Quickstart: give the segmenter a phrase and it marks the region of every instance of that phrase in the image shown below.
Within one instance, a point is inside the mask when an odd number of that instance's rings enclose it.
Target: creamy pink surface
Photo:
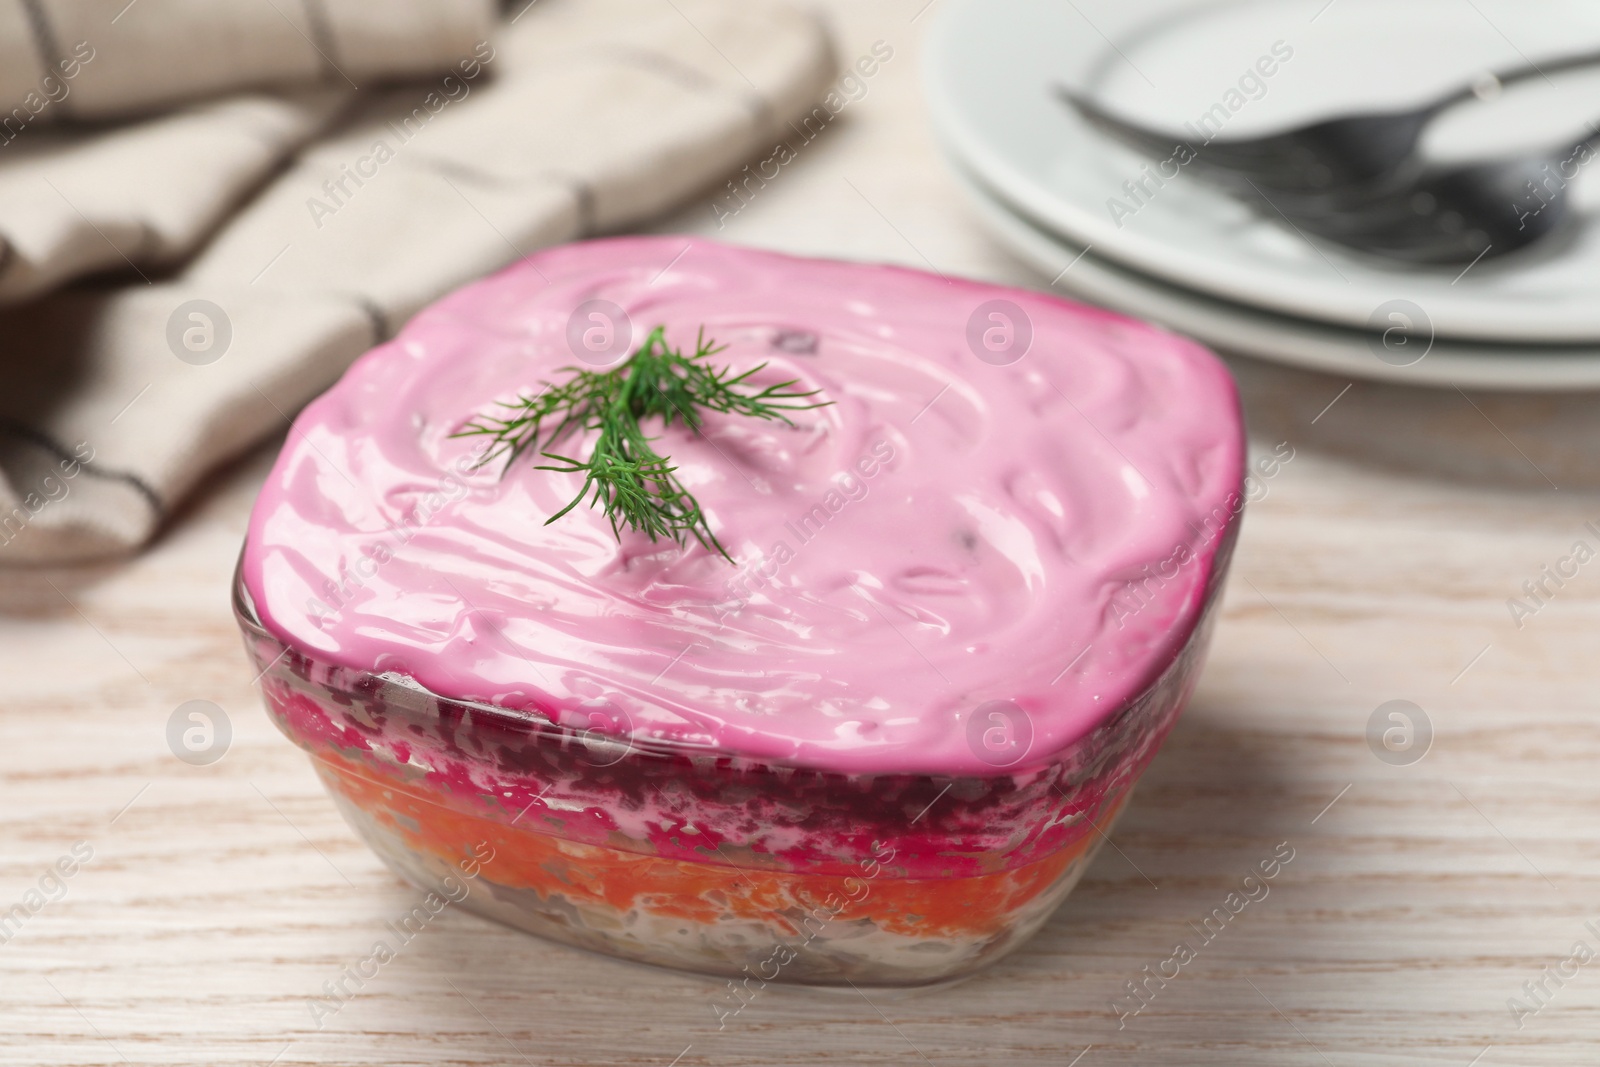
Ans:
[[[527,710],[562,722],[795,764],[854,772],[995,773],[968,742],[968,716],[987,700],[1012,700],[1027,713],[1034,735],[1021,769],[1048,760],[1152,682],[1195,626],[1223,524],[1233,521],[1242,475],[1242,428],[1228,372],[1203,348],[1144,324],[1036,294],[880,266],[798,259],[677,236],[586,242],[545,251],[430,308],[302,412],[255,507],[242,566],[262,622],[285,641],[350,668],[404,674],[439,694]],[[798,378],[834,404],[795,416],[796,427],[713,415],[701,439],[674,428],[659,441],[736,562],[624,531],[620,546],[600,512],[583,506],[545,527],[581,480],[518,465],[470,470],[478,440],[450,437],[468,421],[578,363],[566,340],[574,307],[598,297],[627,308],[637,339],[659,324],[673,343],[692,347],[699,327],[729,349],[713,359],[743,368],[767,360],[762,382]],[[969,317],[990,299],[1012,300],[1031,320],[1033,341],[1022,359],[1001,367],[977,359],[967,342]],[[559,451],[585,455],[587,442],[566,442]]]

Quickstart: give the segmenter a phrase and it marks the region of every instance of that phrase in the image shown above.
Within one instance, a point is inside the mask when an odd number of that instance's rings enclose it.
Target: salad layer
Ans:
[[[1240,507],[1243,432],[1228,373],[1205,349],[1146,325],[1044,296],[883,266],[800,259],[679,236],[587,241],[542,252],[425,310],[394,340],[368,354],[300,416],[253,514],[241,574],[263,625],[286,644],[339,666],[412,681],[443,697],[486,703],[599,736],[846,774],[976,775],[1044,767],[1151,686],[1192,634]],[[657,439],[734,562],[692,542],[686,549],[624,528],[619,538],[601,513],[584,505],[545,525],[581,488],[580,476],[534,469],[541,460],[477,467],[482,440],[453,436],[475,419],[597,363],[588,329],[621,353],[659,326],[671,345],[692,349],[700,332],[727,348],[710,359],[767,385],[795,379],[829,406],[792,414],[793,425],[711,413],[699,434],[675,426]],[[561,444],[562,455],[584,455],[580,437]]]

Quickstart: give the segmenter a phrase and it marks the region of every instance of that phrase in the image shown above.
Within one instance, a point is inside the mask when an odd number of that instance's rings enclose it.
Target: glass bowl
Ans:
[[[1048,918],[1080,878],[1193,689],[1204,657],[1238,524],[1224,531],[1195,623],[1155,681],[1075,743],[1043,760],[1029,758],[1027,716],[1013,704],[984,704],[966,727],[995,770],[980,776],[840,773],[629,739],[627,717],[608,701],[593,701],[588,729],[557,725],[534,713],[438,696],[404,676],[357,671],[286,644],[262,626],[242,578],[234,579],[234,606],[271,718],[305,752],[354,831],[396,872],[422,888],[457,888],[459,907],[545,938],[626,959],[735,979],[751,991],[772,982],[828,986],[922,987],[964,977],[1016,949]]]

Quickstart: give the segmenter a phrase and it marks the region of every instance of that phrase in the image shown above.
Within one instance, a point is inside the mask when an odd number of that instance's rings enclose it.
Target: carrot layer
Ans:
[[[601,908],[624,914],[635,910],[702,924],[739,920],[767,922],[786,934],[801,935],[806,923],[868,920],[881,930],[912,937],[986,939],[1009,929],[1018,911],[1049,888],[1088,847],[1089,838],[1080,838],[1058,852],[1014,869],[969,877],[922,879],[894,877],[892,856],[865,863],[856,875],[814,874],[743,868],[668,858],[562,839],[449,808],[374,780],[339,758],[323,756],[315,760],[327,785],[415,851],[449,865],[463,856],[468,847],[487,841],[495,857],[483,865],[481,877],[497,884],[533,892],[544,898],[561,897],[581,908]]]

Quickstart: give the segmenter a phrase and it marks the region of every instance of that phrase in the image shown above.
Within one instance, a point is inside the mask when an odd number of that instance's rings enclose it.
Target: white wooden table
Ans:
[[[1600,699],[1593,684],[1600,655],[1600,561],[1587,565],[1518,629],[1505,602],[1582,538],[1600,548],[1584,522],[1600,519],[1600,411],[1590,397],[1528,398],[1366,386],[1237,360],[1258,451],[1288,442],[1296,455],[1249,512],[1212,658],[1195,700],[1082,885],[1030,946],[964,986],[908,999],[770,991],[719,1033],[711,1009],[718,983],[617,965],[447,911],[319,1030],[307,1006],[417,896],[354,839],[296,750],[264,718],[228,609],[228,583],[251,501],[277,442],[219,475],[142,558],[97,568],[0,574],[0,913],[41,885],[54,897],[0,945],[0,1062],[22,1064],[911,1064],[1500,1065],[1594,1063],[1600,1056],[1600,960],[1581,968],[1518,1026],[1506,1002],[1571,955],[1577,939],[1600,952],[1600,826]],[[705,201],[662,226],[799,252],[881,259],[1032,286],[1043,282],[1003,255],[974,223],[936,156],[919,97],[917,1],[832,3],[845,60],[887,41],[895,53],[836,123],[720,231]],[[1129,980],[1166,959],[1251,867],[1287,840],[1296,854],[1263,900],[1249,905],[1122,1028],[1111,1006]],[[197,698],[225,708],[233,738],[222,761],[199,768],[173,758],[165,734],[174,708]],[[1415,701],[1433,724],[1432,751],[1409,767],[1382,763],[1367,742],[1369,716],[1392,699]],[[94,855],[59,884],[47,872],[79,842]]]

